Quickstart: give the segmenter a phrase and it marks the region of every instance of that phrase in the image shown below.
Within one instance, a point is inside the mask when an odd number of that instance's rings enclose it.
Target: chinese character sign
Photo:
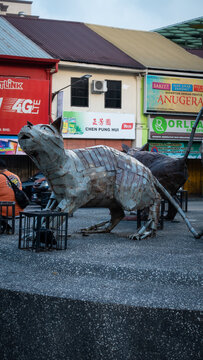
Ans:
[[[79,112],[74,112],[64,111],[63,116],[63,138],[101,138],[118,139],[135,139],[135,118],[134,114],[121,114],[109,113]]]
[[[147,75],[145,79],[145,112],[153,112],[153,111],[166,113],[164,112],[190,113],[198,113],[203,105],[203,79],[185,78],[165,77],[163,76]]]
[[[0,127],[0,134],[17,134],[24,125],[29,121],[33,123],[33,125],[40,123],[48,123],[49,95],[49,80],[33,80],[17,78],[0,78],[0,120],[1,118]]]

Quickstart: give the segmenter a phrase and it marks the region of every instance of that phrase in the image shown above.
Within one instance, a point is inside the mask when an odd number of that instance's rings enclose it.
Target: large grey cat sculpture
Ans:
[[[33,125],[29,123],[20,130],[19,137],[19,142],[21,147],[32,159],[36,165],[43,173],[47,179],[55,196],[55,202],[57,211],[65,211],[70,214],[82,206],[105,207],[109,208],[111,216],[110,221],[93,226],[82,230],[88,232],[110,232],[119,222],[124,216],[124,210],[130,211],[149,207],[149,218],[145,225],[136,233],[130,237],[134,239],[141,239],[155,234],[158,222],[161,197],[156,188],[162,191],[174,205],[186,222],[189,229],[196,238],[201,237],[192,227],[182,210],[169,194],[152,174],[150,170],[137,160],[130,156],[112,148],[105,146],[96,146],[82,149],[70,150],[65,150],[61,132],[63,120],[59,118],[50,125]]]

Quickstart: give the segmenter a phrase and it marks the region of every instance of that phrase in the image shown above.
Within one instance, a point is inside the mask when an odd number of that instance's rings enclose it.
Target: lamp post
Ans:
[[[89,79],[89,78],[93,76],[89,74],[85,74],[87,75],[84,75],[81,77],[76,81],[71,84],[68,85],[58,90],[53,93],[52,94],[52,102],[53,100],[58,93],[63,90],[74,85],[79,82]]]

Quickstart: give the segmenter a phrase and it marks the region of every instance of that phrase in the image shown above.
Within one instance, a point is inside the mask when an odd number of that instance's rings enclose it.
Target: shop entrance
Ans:
[[[188,194],[199,195],[203,195],[203,165],[200,159],[188,159],[187,164],[189,177],[184,186],[184,189],[188,191]]]

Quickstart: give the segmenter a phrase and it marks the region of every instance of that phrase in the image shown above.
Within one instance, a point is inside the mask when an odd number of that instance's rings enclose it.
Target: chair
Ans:
[[[187,190],[179,189],[177,193],[176,194],[177,198],[179,199],[181,208],[186,212],[188,211],[188,192]]]
[[[14,234],[15,232],[15,202],[12,202],[0,201],[0,234],[2,234],[5,232],[8,234]],[[9,211],[10,207],[12,211],[12,215],[11,216],[7,215],[9,214]],[[2,215],[3,211],[5,213],[6,211],[6,215]],[[9,224],[11,221],[11,225]]]

